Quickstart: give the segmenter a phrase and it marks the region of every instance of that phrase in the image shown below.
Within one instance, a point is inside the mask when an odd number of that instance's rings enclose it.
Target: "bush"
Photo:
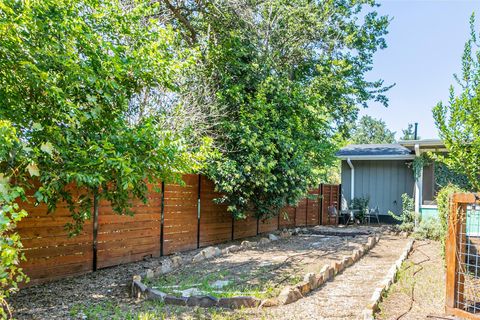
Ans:
[[[365,212],[368,208],[369,202],[369,198],[367,197],[357,197],[353,198],[351,203],[350,205],[352,209],[360,210],[358,211],[360,212],[356,214],[356,217],[361,221],[362,221],[365,215]]]
[[[419,239],[428,239],[437,241],[443,239],[444,234],[440,220],[441,219],[429,217],[420,221],[419,225],[415,231],[414,236]]]
[[[436,198],[437,202],[439,216],[439,220],[441,227],[441,233],[440,240],[442,244],[442,249],[444,249],[448,225],[449,207],[450,202],[450,198],[453,193],[460,192],[464,192],[466,191],[457,185],[449,183],[449,184],[442,188],[438,193]],[[444,250],[441,251],[444,252]]]
[[[21,260],[24,260],[20,238],[16,230],[16,224],[28,214],[21,209],[17,203],[19,199],[25,200],[25,195],[23,186],[24,182],[19,172],[29,171],[31,175],[36,173],[36,168],[33,164],[28,162],[24,149],[15,129],[10,122],[6,121],[0,120],[0,161],[0,319],[11,318],[10,309],[6,300],[10,295],[18,290],[18,283],[24,281],[28,280],[19,265]]]
[[[419,214],[414,211],[414,199],[407,194],[405,192],[402,196],[402,212],[400,216],[390,211],[387,213],[391,216],[396,220],[402,222],[399,226],[399,230],[411,232],[414,231],[415,225],[415,221]]]

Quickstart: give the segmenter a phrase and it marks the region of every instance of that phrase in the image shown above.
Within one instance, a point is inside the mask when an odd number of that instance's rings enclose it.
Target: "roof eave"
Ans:
[[[350,159],[351,160],[413,160],[415,157],[415,155],[338,155],[337,158],[344,160]]]

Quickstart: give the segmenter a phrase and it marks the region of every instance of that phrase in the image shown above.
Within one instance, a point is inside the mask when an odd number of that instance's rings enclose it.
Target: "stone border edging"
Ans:
[[[367,243],[362,245],[360,249],[353,250],[351,256],[345,256],[340,260],[334,261],[329,265],[325,265],[318,274],[314,273],[307,273],[304,277],[303,281],[293,286],[286,286],[277,297],[262,300],[251,296],[238,296],[227,298],[218,298],[207,295],[196,295],[188,297],[179,297],[165,293],[147,286],[142,281],[143,276],[137,275],[134,276],[131,286],[131,296],[138,298],[144,297],[148,300],[155,300],[162,301],[167,304],[186,306],[195,306],[208,308],[213,307],[227,308],[234,309],[244,307],[248,308],[259,307],[270,307],[292,303],[302,298],[310,292],[316,289],[328,281],[334,279],[335,276],[359,260],[370,250],[377,244],[380,239],[379,234],[368,237]],[[205,259],[218,256],[225,253],[235,252],[280,239],[271,233],[268,238],[263,238],[258,242],[243,241],[240,246],[234,245],[221,250],[217,247],[207,247],[194,256],[191,262],[196,263]],[[144,276],[147,279],[171,272],[174,269],[170,268],[169,272],[162,272],[163,270],[156,272],[149,269]],[[284,230],[280,234],[280,238],[286,238],[292,235],[292,231]],[[294,230],[293,235],[298,234],[298,228]],[[194,258],[202,254],[204,258]]]
[[[378,235],[368,237],[367,243],[362,245],[360,249],[353,250],[351,256],[345,256],[340,260],[334,261],[329,265],[324,265],[319,274],[311,273],[306,274],[303,281],[294,286],[286,286],[281,292],[277,298],[263,300],[261,306],[267,307],[292,303],[302,298],[310,292],[318,288],[328,281],[333,280],[335,276],[359,260],[370,250],[377,244],[380,239],[380,235]]]
[[[402,264],[407,258],[413,247],[415,240],[411,239],[407,244],[399,258],[395,262],[391,267],[383,281],[381,282],[381,286],[376,288],[373,293],[368,305],[363,311],[363,320],[373,320],[375,312],[378,310],[378,305],[382,300],[382,296],[390,287],[395,281],[395,278]]]

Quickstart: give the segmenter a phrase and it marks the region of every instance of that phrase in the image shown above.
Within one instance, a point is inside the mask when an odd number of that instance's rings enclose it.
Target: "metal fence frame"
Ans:
[[[480,212],[479,202],[480,194],[466,193],[458,193],[453,195],[450,200],[450,207],[448,221],[448,227],[445,251],[446,269],[446,293],[445,310],[447,314],[461,317],[467,319],[480,319],[480,308],[475,305],[480,302],[474,299],[473,313],[471,310],[467,310],[469,305],[465,301],[467,289],[473,288],[476,293],[477,286],[480,293],[480,284],[471,284],[465,280],[465,276],[469,274],[469,269],[474,267],[475,273],[475,278],[478,278],[478,270],[480,270],[479,255],[471,253],[470,249],[472,245],[468,238],[467,221],[469,215],[472,211],[476,213]],[[470,265],[470,257],[475,256],[475,263]]]

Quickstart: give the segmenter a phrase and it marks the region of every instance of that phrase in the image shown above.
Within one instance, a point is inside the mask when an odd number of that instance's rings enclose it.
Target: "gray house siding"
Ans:
[[[401,201],[401,194],[406,193],[413,197],[414,187],[414,183],[413,170],[407,165],[408,161],[402,160],[359,160],[352,161],[355,171],[355,176],[354,197],[369,197],[369,207],[379,206],[380,214],[385,215],[390,211],[399,214],[402,208]],[[346,201],[350,204],[351,194],[351,169],[346,161],[342,161],[341,182],[342,180],[342,194]]]

